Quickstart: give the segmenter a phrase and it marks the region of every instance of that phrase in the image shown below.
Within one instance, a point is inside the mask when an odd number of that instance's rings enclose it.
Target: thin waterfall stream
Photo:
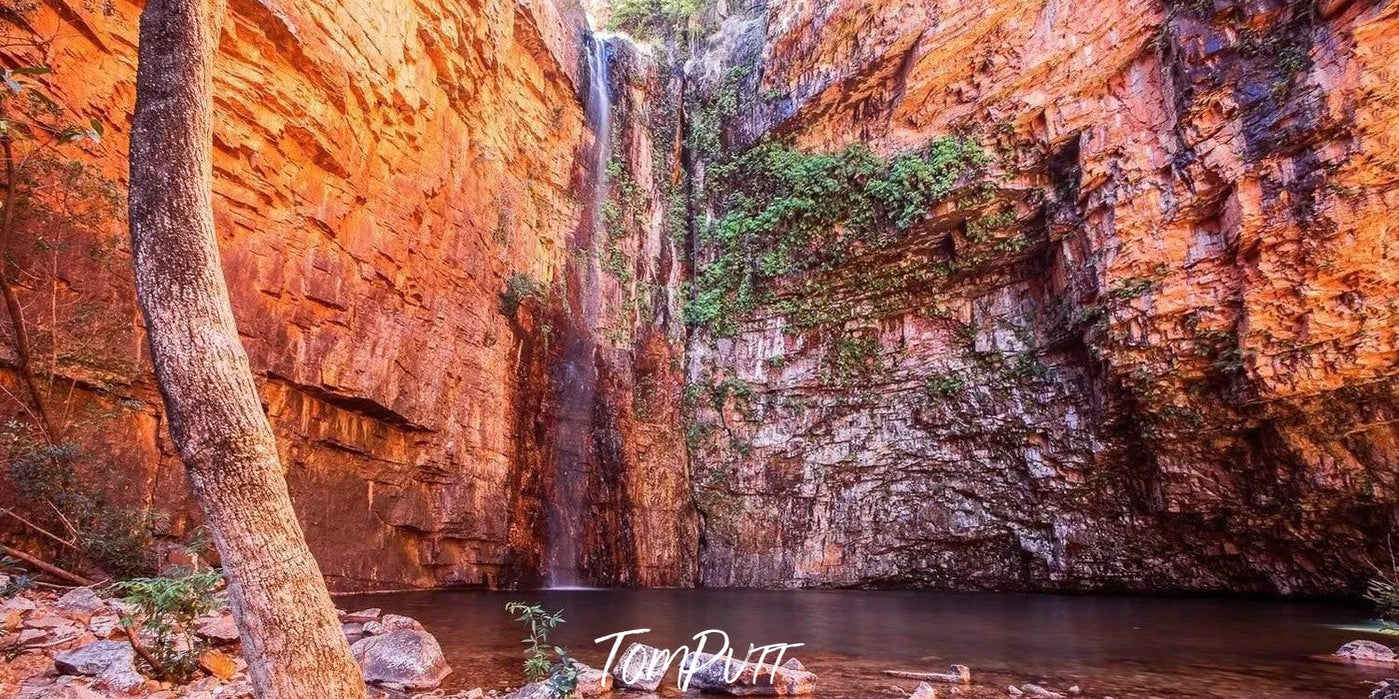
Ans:
[[[583,587],[580,543],[587,492],[589,458],[593,447],[594,411],[597,394],[597,344],[594,333],[602,317],[601,266],[597,243],[604,235],[605,218],[603,212],[608,190],[607,172],[611,151],[612,107],[608,84],[609,43],[606,36],[594,33],[586,44],[589,87],[585,102],[586,116],[594,136],[591,182],[582,225],[575,235],[568,278],[572,287],[569,296],[577,332],[570,338],[554,375],[557,394],[557,420],[552,432],[553,475],[548,494],[546,555],[548,587],[558,589]]]

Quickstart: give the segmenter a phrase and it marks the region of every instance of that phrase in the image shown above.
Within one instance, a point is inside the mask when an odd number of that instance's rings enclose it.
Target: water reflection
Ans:
[[[521,632],[503,610],[507,600],[541,601],[549,609],[562,609],[568,621],[557,638],[583,660],[601,665],[608,645],[593,645],[594,638],[626,629],[651,628],[645,643],[677,648],[702,629],[723,628],[743,650],[749,643],[802,642],[808,646],[793,652],[821,676],[823,699],[889,696],[898,681],[881,674],[886,669],[940,671],[953,662],[971,665],[978,689],[963,696],[1005,696],[1006,685],[1033,681],[1063,690],[1077,684],[1088,697],[1364,697],[1381,673],[1312,660],[1363,634],[1337,625],[1364,623],[1365,609],[1331,604],[1295,604],[1260,601],[882,591],[550,590],[521,592],[436,592],[341,598],[342,608],[374,606],[420,619],[438,637],[455,669],[454,687],[504,687],[518,684]]]

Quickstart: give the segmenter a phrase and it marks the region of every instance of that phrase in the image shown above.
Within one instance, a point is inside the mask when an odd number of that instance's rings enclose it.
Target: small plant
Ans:
[[[924,391],[929,398],[937,397],[947,398],[961,393],[965,387],[965,382],[962,376],[949,372],[930,375],[924,379]]]
[[[7,599],[13,597],[24,590],[32,586],[37,579],[34,575],[25,573],[17,560],[8,556],[2,556],[0,560],[0,572],[9,577],[5,584],[0,586],[0,598]]]
[[[115,583],[110,589],[134,610],[121,618],[122,626],[142,657],[157,675],[168,681],[181,682],[189,680],[197,671],[199,654],[204,650],[203,643],[194,634],[193,624],[197,618],[218,609],[222,603],[214,594],[224,580],[218,569],[206,569],[177,575],[126,580]]]
[[[69,546],[64,552],[76,552],[78,556],[116,577],[131,577],[151,574],[155,571],[154,533],[163,526],[159,516],[148,509],[111,505],[82,482],[81,471],[93,467],[91,455],[72,441],[49,443],[37,438],[17,423],[0,424],[0,453],[9,458],[7,478],[14,486],[18,502],[31,519],[49,531],[66,533]],[[59,560],[59,564],[74,565],[78,560]]]
[[[642,41],[668,38],[686,26],[706,9],[707,0],[615,0],[610,5],[610,18],[607,25],[608,31],[623,31]]]
[[[517,273],[510,276],[507,280],[505,290],[500,294],[501,304],[501,311],[504,315],[513,318],[522,304],[530,300],[541,300],[544,295],[544,285],[528,274]]]
[[[580,670],[575,660],[569,656],[564,648],[550,644],[549,637],[554,630],[565,621],[561,612],[551,613],[545,611],[541,605],[511,602],[506,605],[506,612],[515,616],[515,620],[525,625],[529,636],[521,641],[526,645],[525,653],[524,670],[527,681],[536,682],[545,680],[554,697],[568,697],[574,695]]]

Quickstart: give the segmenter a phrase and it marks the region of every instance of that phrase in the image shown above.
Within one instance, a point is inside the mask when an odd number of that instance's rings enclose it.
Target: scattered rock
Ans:
[[[54,614],[42,613],[44,614],[32,615],[24,621],[23,627],[34,629],[56,629],[66,627],[71,627],[74,625],[72,620]]]
[[[0,605],[0,614],[6,614],[12,612],[29,612],[37,609],[37,604],[32,600],[25,597],[17,596],[8,600],[4,603]]]
[[[1378,683],[1376,689],[1371,692],[1368,699],[1399,699],[1399,679],[1389,679]]]
[[[668,652],[648,645],[633,642],[618,656],[611,672],[617,686],[624,688],[651,692],[655,691],[663,679],[666,671],[669,658]]]
[[[505,695],[503,699],[556,699],[557,693],[545,680],[528,684],[511,693]]]
[[[89,587],[80,587],[69,591],[59,598],[54,604],[57,609],[65,611],[76,612],[91,615],[106,608],[107,602]]]
[[[1064,699],[1064,694],[1052,691],[1038,685],[1032,684],[1023,684],[1019,687],[1025,695],[1038,699]]]
[[[348,642],[352,644],[366,636],[364,629],[364,624],[360,623],[342,623],[342,629]]]
[[[593,699],[609,694],[614,684],[612,676],[600,670],[578,663],[579,674],[577,678],[576,691],[578,695],[584,699]]]
[[[61,674],[96,676],[113,667],[130,666],[134,667],[134,650],[128,642],[120,641],[98,641],[73,650],[60,653],[54,657],[55,666]]]
[[[106,639],[111,638],[120,626],[120,617],[114,614],[106,614],[102,615],[96,615],[91,617],[88,624],[88,629],[92,634],[100,639]]]
[[[219,650],[210,649],[203,652],[198,659],[198,665],[211,675],[222,680],[227,680],[233,677],[238,670],[238,665],[234,658]]]
[[[1396,654],[1394,650],[1377,642],[1362,639],[1348,642],[1343,645],[1335,652],[1336,656],[1352,661],[1365,662],[1389,663],[1396,661]]]
[[[1013,697],[1020,697],[1024,695],[1024,692],[1019,688],[1012,685],[1007,688],[1008,694]]]
[[[782,662],[782,667],[787,669],[805,672],[808,671],[805,665],[801,661],[796,658],[790,658],[783,663]]]
[[[939,673],[897,670],[885,670],[886,675],[907,679],[934,682],[960,684],[968,684],[971,680],[969,667],[964,665],[951,665],[947,673]]]
[[[239,641],[239,633],[232,615],[228,613],[215,617],[209,618],[201,622],[196,629],[196,635],[215,644],[230,644]]]
[[[913,692],[909,695],[908,699],[936,699],[937,695],[936,690],[929,684],[925,682],[920,682]]]
[[[435,638],[423,630],[405,629],[365,638],[353,644],[351,650],[361,666],[367,683],[400,691],[430,690],[438,686],[451,671]]]
[[[343,623],[359,623],[361,624],[372,621],[377,621],[382,614],[382,610],[378,608],[370,608],[355,612],[342,614],[339,620]]]
[[[425,631],[424,627],[417,620],[404,616],[392,614],[385,614],[376,621],[372,620],[363,624],[363,633],[368,636],[380,635],[397,631],[408,630]]]
[[[683,664],[687,671],[693,670],[689,688],[741,696],[754,695],[775,695],[786,696],[809,695],[815,693],[816,677],[813,673],[792,670],[767,664],[759,665],[736,660],[729,657],[699,653],[687,656]]]

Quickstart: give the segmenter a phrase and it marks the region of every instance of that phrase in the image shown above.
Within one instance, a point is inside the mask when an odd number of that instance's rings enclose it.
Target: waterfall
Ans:
[[[606,38],[595,33],[587,43],[589,87],[585,106],[586,116],[594,136],[591,186],[582,225],[573,239],[569,275],[570,283],[576,285],[576,304],[571,300],[575,329],[566,339],[561,360],[553,373],[557,414],[551,436],[553,461],[552,484],[548,494],[546,556],[548,585],[552,588],[578,587],[582,584],[580,552],[588,479],[588,467],[593,449],[594,414],[597,398],[597,343],[592,333],[601,325],[603,310],[599,242],[606,237],[604,209],[608,191],[607,168],[611,155],[611,105],[608,83],[609,44]]]

